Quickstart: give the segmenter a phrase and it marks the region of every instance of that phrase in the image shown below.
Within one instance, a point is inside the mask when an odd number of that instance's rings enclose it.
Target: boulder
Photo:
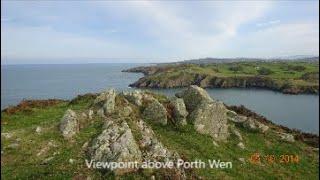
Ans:
[[[157,123],[164,125],[168,124],[167,123],[167,113],[166,109],[159,101],[155,100],[154,101],[148,104],[143,112],[143,117],[148,120],[150,120]]]
[[[141,162],[142,160],[141,152],[134,138],[130,128],[126,122],[118,119],[119,120],[108,120],[104,127],[105,128],[99,136],[93,140],[92,146],[88,148],[89,155],[93,161],[108,162]],[[128,172],[134,171],[137,169],[109,169],[113,171],[118,175]]]
[[[62,134],[65,138],[70,138],[76,134],[79,130],[79,127],[77,115],[73,110],[69,109],[65,112],[65,113],[60,122],[60,130]]]
[[[243,122],[241,122],[243,127],[247,128],[249,130],[254,131],[258,131],[262,133],[264,133],[270,128],[266,125],[263,125],[265,124],[259,122],[255,119],[251,118],[247,118],[247,120]]]
[[[113,113],[115,109],[115,103],[116,91],[114,89],[110,89],[106,91],[101,93],[94,101],[94,105],[96,105],[100,107],[102,106],[103,110],[105,115]]]
[[[131,103],[136,104],[134,105],[141,106],[142,104],[142,100],[143,96],[141,91],[137,90],[128,92],[126,91],[122,93],[125,98]]]
[[[180,126],[183,126],[187,124],[186,118],[188,114],[186,107],[182,98],[173,98],[170,103],[173,109],[173,117],[176,124]]]
[[[204,103],[213,102],[213,101],[208,93],[203,89],[195,85],[192,85],[182,92],[176,94],[177,97],[182,98],[183,98],[185,104],[188,111],[189,112],[191,112],[196,109],[196,108],[199,104]]]
[[[164,146],[157,138],[153,131],[143,120],[140,120],[135,122],[138,129],[141,134],[141,138],[139,141],[140,148],[142,149],[142,154],[144,162],[145,161],[166,162],[170,161],[173,162],[177,162],[177,160],[182,158],[176,153],[171,151]],[[184,169],[172,168],[173,172],[170,173],[176,177],[173,179],[187,179],[184,177],[186,177]]]
[[[218,141],[221,140],[226,140],[229,135],[228,131],[227,116],[226,114],[228,110],[226,108],[221,102],[216,102],[212,101],[210,102],[206,101],[199,104],[194,111],[191,112],[188,118],[188,121],[193,124],[194,124],[196,130],[200,133],[209,135]]]
[[[161,160],[167,160],[171,158],[172,158],[173,154],[167,150],[164,146],[156,137],[153,131],[144,121],[140,120],[136,124],[140,132],[142,137],[139,142],[141,149],[144,149],[144,153],[143,153],[145,161],[146,160],[154,161]]]
[[[136,91],[124,92],[122,93],[125,98],[131,103],[136,104],[134,105],[140,106],[142,105],[144,101],[151,102],[155,100],[156,100],[153,96],[145,92],[143,92],[139,90],[134,90]]]
[[[120,116],[125,117],[130,116],[130,115],[133,111],[131,107],[128,105],[126,106],[124,106],[121,108],[119,114],[120,112]]]
[[[238,137],[238,138],[241,142],[243,139],[241,134],[234,126],[232,129],[231,127],[231,132]]]
[[[245,149],[245,145],[241,142],[240,141],[237,145],[237,147],[239,147],[241,149]]]
[[[88,112],[88,115],[89,119],[92,119],[94,114],[94,112],[91,108]]]
[[[240,124],[247,129],[253,131],[259,131],[263,133],[265,133],[269,128],[270,127],[260,122],[255,119],[248,117],[240,115],[239,115],[233,111],[229,111],[227,112],[228,118],[228,120],[238,124]]]
[[[39,134],[42,132],[42,128],[39,126],[37,126],[35,132]]]
[[[280,133],[278,133],[281,139],[282,140],[288,142],[295,142],[295,139],[293,135],[291,134],[279,132]]]

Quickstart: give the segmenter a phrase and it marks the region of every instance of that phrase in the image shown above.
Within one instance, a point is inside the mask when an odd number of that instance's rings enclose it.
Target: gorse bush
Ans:
[[[258,73],[261,75],[269,75],[273,73],[273,71],[267,68],[263,67],[262,66],[259,70],[258,68]]]

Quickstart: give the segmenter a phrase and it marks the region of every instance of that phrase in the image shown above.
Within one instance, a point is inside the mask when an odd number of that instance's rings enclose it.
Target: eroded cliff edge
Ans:
[[[206,65],[186,64],[168,65],[163,65],[144,67],[138,67],[125,70],[123,72],[139,72],[146,75],[130,85],[131,87],[150,88],[171,88],[186,87],[190,85],[196,85],[203,88],[260,88],[273,90],[288,94],[319,94],[319,65],[317,62],[307,63],[286,63],[280,62],[276,63],[272,62],[265,63],[249,62],[246,63],[243,62],[239,63],[212,64]]]

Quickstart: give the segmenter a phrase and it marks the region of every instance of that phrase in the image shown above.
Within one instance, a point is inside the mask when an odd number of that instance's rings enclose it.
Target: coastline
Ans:
[[[313,72],[311,73],[306,71],[300,78],[276,78],[271,75],[262,75],[251,73],[253,74],[246,74],[234,72],[234,74],[220,73],[218,68],[214,67],[209,68],[197,65],[183,64],[181,65],[174,65],[142,66],[124,70],[121,72],[142,73],[144,76],[128,86],[131,86],[129,87],[163,89],[187,87],[191,85],[196,85],[203,88],[220,88],[224,89],[231,88],[254,88],[265,89],[280,92],[284,94],[312,94],[319,95],[319,87],[318,72]],[[232,68],[241,66],[241,63],[236,65],[225,63]],[[304,71],[298,71],[299,75]],[[270,63],[265,63],[268,65],[274,65]],[[277,66],[283,66],[282,64]],[[297,64],[296,67],[300,67]]]

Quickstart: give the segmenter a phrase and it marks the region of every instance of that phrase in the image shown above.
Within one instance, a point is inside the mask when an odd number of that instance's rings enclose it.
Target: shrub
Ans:
[[[267,68],[263,67],[261,67],[258,71],[259,74],[262,75],[268,75],[273,73],[273,71]]]
[[[238,65],[234,65],[230,67],[229,66],[229,70],[236,72],[244,70],[243,69],[243,67]]]

